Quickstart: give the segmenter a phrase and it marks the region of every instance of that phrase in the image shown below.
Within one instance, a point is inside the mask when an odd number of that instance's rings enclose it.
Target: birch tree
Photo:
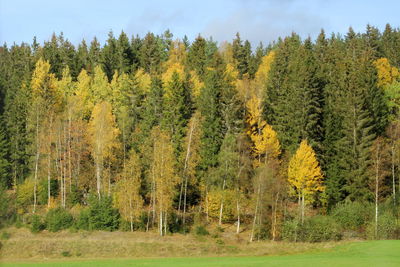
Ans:
[[[88,140],[91,146],[91,152],[95,163],[95,167],[96,187],[99,200],[101,196],[102,185],[101,187],[102,174],[104,166],[105,160],[112,152],[113,148],[117,148],[117,138],[119,131],[116,125],[115,118],[111,111],[112,110],[111,105],[107,102],[100,102],[94,106],[89,124],[88,131]]]

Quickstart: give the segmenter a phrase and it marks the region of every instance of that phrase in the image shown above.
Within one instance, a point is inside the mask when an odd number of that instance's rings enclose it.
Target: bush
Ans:
[[[12,198],[16,195],[10,194],[7,192],[5,187],[0,183],[0,228],[13,223],[16,219],[15,215],[16,215],[14,210],[11,204],[12,202]]]
[[[119,225],[119,219],[120,215],[117,209],[113,208],[112,201],[111,197],[103,197],[99,200],[97,197],[93,197],[90,199],[89,218],[89,230],[102,230],[113,231],[118,229]]]
[[[33,202],[33,195],[34,181],[31,179],[26,179],[23,183],[18,186],[17,198],[16,199],[18,206],[23,207],[25,207],[32,204]]]
[[[47,213],[46,218],[46,223],[47,229],[51,232],[56,232],[71,227],[73,223],[73,218],[71,214],[66,210],[64,208],[58,207],[59,208],[52,209]]]
[[[83,198],[83,194],[81,190],[75,185],[73,184],[71,187],[71,191],[68,200],[69,205],[72,206],[79,204],[81,204]]]
[[[372,222],[368,224],[366,231],[367,237],[369,239],[399,239],[400,237],[400,226],[396,219],[395,215],[394,217],[390,212],[385,212],[378,217],[378,230],[377,235],[376,237],[375,230],[375,221]]]
[[[40,181],[38,187],[38,203],[43,205],[48,203],[48,180],[46,179],[44,179]],[[56,198],[58,196],[59,190],[58,180],[52,179],[50,181],[50,195],[54,198]]]
[[[61,255],[64,257],[71,257],[72,256],[70,252],[68,251],[62,251]]]
[[[82,210],[81,211],[75,223],[75,227],[78,229],[85,230],[89,230],[89,222],[90,212],[88,208]]]
[[[30,221],[31,223],[30,228],[32,233],[37,233],[45,229],[45,225],[42,220],[42,219],[39,215],[35,214],[31,216]]]
[[[341,238],[340,228],[334,219],[328,216],[318,216],[320,215],[309,218],[306,219],[302,225],[298,220],[286,221],[283,226],[282,238],[289,241],[314,242],[319,242],[333,240],[340,240]]]
[[[362,231],[365,227],[368,221],[372,220],[373,214],[373,207],[371,203],[349,202],[351,203],[347,203],[339,204],[332,210],[331,215],[339,224],[342,229],[345,230]]]
[[[11,236],[11,234],[7,232],[2,232],[1,237],[0,235],[0,239],[4,240],[8,240]]]
[[[204,236],[209,235],[209,233],[205,227],[206,226],[200,225],[198,226],[196,226],[195,229],[195,234],[199,236]]]

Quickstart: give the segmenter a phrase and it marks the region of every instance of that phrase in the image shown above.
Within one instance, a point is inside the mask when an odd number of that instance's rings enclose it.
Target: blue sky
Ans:
[[[364,31],[367,23],[377,27],[383,30],[386,23],[390,23],[393,27],[400,27],[400,1],[396,0],[375,1],[371,0],[249,0],[204,0],[200,1],[182,0],[157,1],[145,0],[136,1],[118,0],[69,0],[65,1],[47,0],[0,0],[0,43],[19,43],[23,41],[31,43],[34,35],[41,42],[48,40],[53,32],[58,33],[63,32],[65,37],[75,44],[79,43],[83,38],[89,41],[95,36],[103,43],[107,37],[108,32],[112,30],[116,36],[123,30],[129,35],[136,34],[143,36],[148,32],[161,33],[169,28],[176,38],[181,38],[186,34],[192,41],[199,33],[207,37],[212,36],[216,41],[232,40],[237,32],[241,33],[242,38],[250,40],[254,44],[261,42],[266,43],[275,40],[280,36],[285,36],[294,31],[305,37],[309,36],[315,37],[323,27],[327,33],[336,32],[345,34],[350,25],[357,31]]]

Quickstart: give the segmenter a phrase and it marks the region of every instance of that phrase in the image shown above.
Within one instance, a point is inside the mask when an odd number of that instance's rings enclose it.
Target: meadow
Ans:
[[[64,231],[53,233],[44,231],[35,235],[26,229],[8,228],[5,235],[3,230],[0,251],[0,266],[7,266],[152,266],[279,266],[400,266],[400,241],[396,240],[365,241],[359,240],[312,243],[273,241],[248,242],[248,231],[236,236],[229,231],[219,233],[213,232],[208,236],[203,236],[176,234],[161,237],[155,232],[117,232],[95,231],[78,232]]]

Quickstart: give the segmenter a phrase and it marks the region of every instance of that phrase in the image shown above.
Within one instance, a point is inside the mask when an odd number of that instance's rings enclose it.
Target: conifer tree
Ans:
[[[188,52],[187,59],[187,64],[189,68],[195,71],[200,78],[203,78],[206,70],[207,57],[206,56],[206,40],[202,37],[199,35],[191,45]]]

